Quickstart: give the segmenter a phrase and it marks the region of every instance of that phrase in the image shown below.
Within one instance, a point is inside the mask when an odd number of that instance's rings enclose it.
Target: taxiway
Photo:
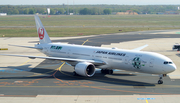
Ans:
[[[72,98],[76,98],[77,95],[93,98],[99,98],[99,103],[102,102],[100,98],[108,98],[104,95],[113,95],[112,99],[113,98],[123,101],[123,98],[127,98],[122,96],[126,96],[129,98],[135,98],[136,101],[141,101],[136,98],[147,98],[143,100],[147,100],[149,98],[156,98],[155,100],[151,100],[157,102],[159,97],[166,98],[164,95],[169,95],[176,96],[174,98],[179,96],[180,92],[180,70],[179,72],[180,64],[180,53],[176,51],[172,51],[172,47],[174,43],[179,43],[180,39],[179,30],[161,30],[157,31],[147,31],[135,32],[112,34],[107,34],[91,36],[81,37],[68,37],[64,38],[56,37],[51,38],[53,42],[58,42],[76,44],[80,44],[96,46],[100,46],[109,48],[116,47],[122,49],[131,49],[136,48],[143,45],[148,44],[149,46],[142,50],[146,51],[150,51],[159,53],[167,56],[173,60],[177,67],[177,70],[164,78],[164,84],[162,85],[157,84],[158,76],[156,75],[129,72],[125,71],[115,71],[113,75],[103,75],[97,70],[96,74],[91,78],[82,77],[78,76],[73,76],[73,67],[72,67],[65,63],[60,61],[56,61],[39,59],[33,59],[17,57],[0,56],[0,94],[1,98],[0,101],[5,97],[41,97],[49,98],[52,96],[57,97],[61,95],[67,95],[67,97],[74,95],[76,95]],[[8,44],[24,45],[28,46],[32,46],[38,42],[38,38],[9,38],[5,37],[0,39],[0,47],[9,49],[6,51],[0,51],[0,53],[13,54],[34,55],[45,56],[37,50],[26,48],[8,46]],[[76,102],[80,99],[71,99]],[[166,99],[162,99],[158,102],[162,102]],[[90,99],[82,99],[87,100],[93,101]],[[146,96],[148,95],[154,95],[152,96]],[[99,95],[96,97],[94,95]],[[64,96],[58,97],[60,98]]]

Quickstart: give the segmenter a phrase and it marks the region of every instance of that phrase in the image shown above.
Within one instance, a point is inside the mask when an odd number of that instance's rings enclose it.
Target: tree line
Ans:
[[[50,8],[50,14],[53,15],[63,15],[67,14],[72,13],[76,15],[107,15],[112,13],[113,12],[125,12],[128,10],[132,10],[130,11],[136,12],[139,14],[156,14],[160,12],[163,13],[167,11],[176,11],[180,12],[180,10],[178,10],[178,7],[180,7],[180,5],[68,5],[62,4],[64,5],[0,5],[0,13],[7,13],[8,15],[17,14],[33,14],[37,13],[42,14],[47,14],[47,8]]]

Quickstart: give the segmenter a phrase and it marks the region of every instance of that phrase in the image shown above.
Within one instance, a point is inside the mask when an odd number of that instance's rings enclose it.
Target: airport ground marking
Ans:
[[[39,74],[27,76],[25,77],[33,77],[43,75],[49,73],[56,71],[54,70],[52,71],[46,72],[42,74]]]
[[[42,74],[39,74],[27,76],[27,77],[31,77],[43,75],[49,73],[57,71],[55,70],[51,70],[53,71],[46,72]],[[63,63],[57,63],[59,64],[55,64],[58,65]],[[50,67],[55,65],[50,65],[52,66],[47,66]]]
[[[0,50],[8,50],[8,48],[0,48]]]
[[[19,65],[21,66],[27,63],[33,59],[30,59],[25,62]],[[38,56],[42,53],[39,54],[35,56]]]
[[[63,74],[69,76],[74,77],[74,76],[67,74],[63,72],[62,73],[62,69],[61,71],[62,67],[60,68],[59,66],[58,70]],[[65,64],[65,63],[66,62],[62,63]]]
[[[88,43],[88,39],[85,41],[84,42],[82,45],[84,45],[87,41]]]
[[[55,74],[64,66],[65,62],[62,63],[64,64],[60,64],[62,65],[58,68],[56,70],[52,75],[55,79],[61,82],[62,82],[64,81],[58,78],[56,78]]]
[[[50,72],[46,72],[44,73],[49,73],[54,72],[52,75],[41,78],[39,78],[31,81],[35,81],[39,80],[50,77],[55,75],[59,68],[57,70],[49,71]],[[30,76],[31,77],[39,76],[40,75],[44,75],[42,74],[39,74]],[[65,64],[61,64],[60,68],[61,67]]]
[[[146,103],[148,103],[148,100],[146,100]]]
[[[25,62],[19,65],[21,66],[27,63],[33,59],[30,59]]]
[[[56,70],[59,70],[60,72],[61,68],[65,65],[65,62],[63,62],[63,64]]]
[[[155,100],[155,98],[137,98],[137,100]]]

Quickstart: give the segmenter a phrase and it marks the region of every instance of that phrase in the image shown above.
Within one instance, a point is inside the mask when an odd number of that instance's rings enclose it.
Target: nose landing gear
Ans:
[[[158,84],[163,84],[163,81],[161,76],[158,81]]]
[[[159,84],[163,84],[163,79],[162,81],[163,77],[167,76],[167,74],[162,74],[158,76],[161,78],[159,78],[158,83]]]

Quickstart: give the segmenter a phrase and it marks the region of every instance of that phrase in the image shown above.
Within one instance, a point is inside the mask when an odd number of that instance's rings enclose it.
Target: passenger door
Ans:
[[[153,67],[154,61],[154,59],[150,59],[149,63],[149,67]]]

